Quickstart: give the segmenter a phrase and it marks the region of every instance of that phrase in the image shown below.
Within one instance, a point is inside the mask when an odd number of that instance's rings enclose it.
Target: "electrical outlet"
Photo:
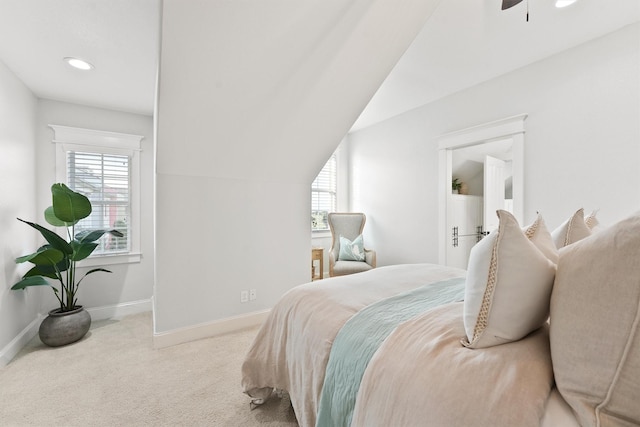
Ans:
[[[256,289],[251,289],[249,293],[249,299],[251,300],[255,300],[257,297],[257,293]]]
[[[242,304],[243,303],[248,302],[249,298],[249,293],[247,290],[243,290],[242,292],[241,290],[241,296],[240,300]]]

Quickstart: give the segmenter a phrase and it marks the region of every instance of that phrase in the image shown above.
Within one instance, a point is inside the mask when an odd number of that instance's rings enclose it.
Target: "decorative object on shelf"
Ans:
[[[470,194],[469,193],[469,190],[468,185],[464,182],[462,182],[459,189],[459,194],[466,195]]]
[[[462,186],[462,182],[460,182],[458,178],[454,178],[452,181],[452,190],[453,194],[457,194],[459,193]]]
[[[89,329],[91,321],[90,315],[78,304],[76,297],[80,284],[87,275],[97,272],[111,272],[103,268],[91,269],[78,280],[76,272],[78,262],[90,256],[98,245],[96,241],[106,233],[119,237],[123,237],[122,233],[116,230],[86,230],[75,234],[75,225],[81,220],[89,216],[92,211],[91,203],[87,197],[70,189],[65,184],[57,183],[51,186],[52,205],[44,211],[45,220],[53,226],[66,227],[69,241],[64,239],[54,232],[37,224],[17,218],[39,231],[47,242],[34,253],[17,258],[16,263],[30,262],[34,265],[11,290],[21,290],[33,286],[50,286],[60,304],[59,308],[50,311],[48,316],[41,324],[39,333],[43,343],[53,346],[59,346],[72,343],[82,338]],[[52,285],[47,278],[56,281],[56,285]]]

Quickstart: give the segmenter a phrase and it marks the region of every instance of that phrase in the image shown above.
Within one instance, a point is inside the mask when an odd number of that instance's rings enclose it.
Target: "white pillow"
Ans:
[[[569,245],[591,235],[591,231],[585,222],[584,215],[584,209],[581,208],[571,217],[563,223],[551,233],[552,238],[554,243],[558,249]]]
[[[484,348],[519,340],[546,323],[549,312],[549,303],[555,272],[555,265],[525,234],[514,217],[509,212],[501,210],[497,212],[499,219],[499,227],[473,247],[471,251],[466,281],[464,307],[464,322],[466,337],[462,342],[467,348]],[[544,234],[545,229],[538,223],[533,234]]]

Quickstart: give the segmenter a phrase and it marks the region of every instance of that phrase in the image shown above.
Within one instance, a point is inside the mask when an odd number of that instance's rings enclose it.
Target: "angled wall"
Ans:
[[[310,2],[288,1],[264,1],[225,2],[164,0],[157,124],[157,262],[154,301],[156,335],[269,309],[287,289],[310,280],[310,254],[309,209],[310,183],[438,3],[434,1],[400,1],[394,0]],[[257,299],[241,305],[240,290],[257,289]]]

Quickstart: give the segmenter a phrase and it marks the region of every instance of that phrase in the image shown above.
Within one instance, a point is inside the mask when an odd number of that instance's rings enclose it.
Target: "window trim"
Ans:
[[[140,188],[141,184],[140,163],[141,142],[144,136],[113,132],[88,129],[49,124],[48,126],[54,130],[54,138],[51,143],[55,144],[56,162],[55,168],[56,182],[67,182],[67,152],[72,151],[80,151],[122,155],[130,156],[130,207],[131,213],[130,236],[131,240],[129,252],[114,254],[103,254],[93,255],[77,264],[82,267],[99,266],[140,262],[142,257],[141,248],[141,235]]]

